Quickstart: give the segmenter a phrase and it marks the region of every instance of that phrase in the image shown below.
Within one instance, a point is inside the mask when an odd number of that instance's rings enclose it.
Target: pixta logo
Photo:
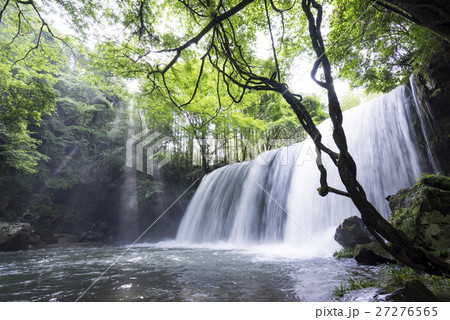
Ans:
[[[133,168],[135,163],[136,170],[152,175],[154,174],[154,168],[160,169],[171,160],[166,156],[163,160],[157,161],[155,159],[155,154],[165,143],[169,141],[169,137],[163,135],[157,132],[152,132],[148,129],[146,129],[128,139],[126,143],[126,166],[132,168]]]

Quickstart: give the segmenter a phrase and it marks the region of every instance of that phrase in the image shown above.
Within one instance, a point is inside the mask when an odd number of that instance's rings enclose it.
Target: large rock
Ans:
[[[18,223],[0,222],[0,251],[6,251],[27,250],[30,243],[32,229],[29,223]]]
[[[437,297],[421,282],[417,280],[410,280],[405,283],[404,287],[400,288],[389,294],[383,295],[379,295],[376,297],[378,301],[399,302],[434,302],[438,301]]]
[[[357,244],[365,244],[370,243],[376,241],[370,233],[360,218],[356,216],[351,217],[346,219],[337,227],[334,238],[341,246],[354,248]]]
[[[421,178],[416,185],[411,188],[400,190],[396,195],[389,197],[389,205],[392,211],[391,217],[391,221],[394,226],[402,230],[418,245],[423,247],[428,250],[435,250],[446,251],[450,246],[450,178],[442,176],[437,176],[429,175]]]
[[[377,242],[373,242],[368,244],[360,244],[355,247],[355,252],[354,257],[357,262],[362,264],[371,265],[375,265],[383,263],[396,263],[396,260]]]

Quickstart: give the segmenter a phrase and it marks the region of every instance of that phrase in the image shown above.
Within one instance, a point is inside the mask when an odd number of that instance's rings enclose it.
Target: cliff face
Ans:
[[[448,155],[450,154],[450,53],[450,44],[444,44],[444,49],[439,51],[445,54],[438,54],[431,63],[423,67],[416,77],[416,82],[419,89],[418,97],[422,108],[428,112],[433,116],[434,122],[429,139],[431,148],[439,163],[441,172],[446,175],[450,175],[450,159]]]

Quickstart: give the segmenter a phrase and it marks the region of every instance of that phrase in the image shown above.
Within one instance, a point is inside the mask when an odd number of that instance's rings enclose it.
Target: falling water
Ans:
[[[319,173],[315,163],[315,148],[310,138],[303,142],[289,147],[263,153],[255,160],[223,167],[205,176],[188,207],[177,234],[177,241],[191,243],[210,243],[225,242],[238,245],[265,244],[284,244],[316,251],[329,251],[337,246],[333,239],[333,230],[345,218],[359,213],[348,198],[332,194],[322,198],[318,195]],[[344,112],[344,127],[348,141],[349,150],[356,162],[358,169],[358,179],[365,189],[369,199],[385,218],[389,217],[389,209],[385,197],[413,184],[423,171],[427,170],[415,145],[416,135],[411,129],[412,116],[410,111],[414,106],[413,96],[409,87],[401,86],[388,94]],[[328,171],[328,182],[330,186],[344,190],[336,169],[332,162],[324,156],[324,163]],[[323,136],[323,141],[326,146],[336,150],[332,138],[332,125],[329,119],[318,126]]]

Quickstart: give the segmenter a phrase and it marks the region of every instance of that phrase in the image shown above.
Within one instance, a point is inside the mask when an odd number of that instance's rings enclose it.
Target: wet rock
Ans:
[[[38,235],[39,239],[40,239],[39,244],[41,245],[52,244],[56,244],[57,242],[57,240],[55,236],[52,231],[47,228],[43,227],[39,225],[35,225],[35,234]]]
[[[82,242],[100,242],[105,241],[105,236],[103,233],[99,232],[96,232],[90,231],[88,232],[82,232],[79,236],[79,241]]]
[[[0,251],[9,251],[24,250],[28,249],[30,242],[31,233],[32,229],[29,223],[20,223],[0,222]]]
[[[410,280],[405,283],[404,287],[400,288],[389,294],[375,296],[378,301],[399,302],[434,302],[438,301],[437,297],[421,282],[417,280]]]
[[[377,242],[373,242],[368,244],[360,244],[355,247],[355,252],[354,257],[357,262],[362,264],[371,265],[375,265],[383,263],[396,263],[396,260]]]
[[[52,216],[47,215],[45,216],[40,216],[37,218],[37,222],[41,225],[45,226],[51,224],[52,222],[55,218]]]
[[[57,240],[57,243],[60,244],[77,243],[78,241],[78,237],[74,235],[66,234],[56,234],[54,235]]]
[[[345,302],[371,302],[376,301],[375,296],[377,296],[381,293],[381,289],[377,287],[368,287],[366,288],[359,289],[357,290],[353,290],[344,294],[344,296],[338,301]]]
[[[41,237],[37,234],[33,232],[33,234],[32,232],[29,238],[29,244],[34,245],[39,243],[40,241],[41,243]]]
[[[367,244],[376,241],[370,233],[360,218],[356,216],[351,217],[346,219],[337,227],[334,238],[341,246],[346,247],[354,248],[357,244]]]

